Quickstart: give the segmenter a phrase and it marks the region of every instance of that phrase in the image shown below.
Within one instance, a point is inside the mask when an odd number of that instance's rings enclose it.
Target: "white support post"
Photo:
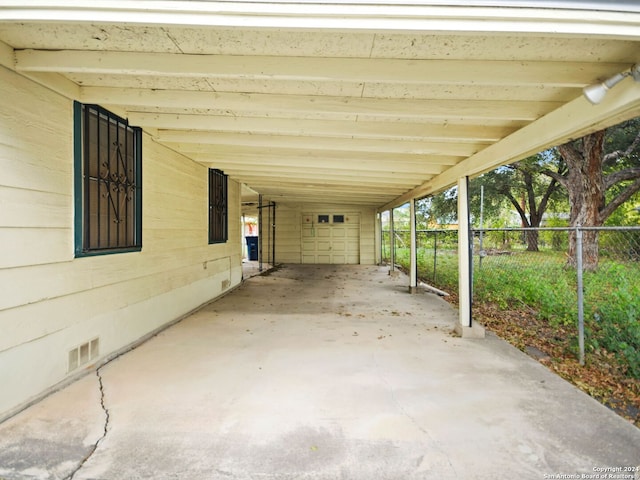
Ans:
[[[389,274],[395,273],[395,241],[394,218],[394,209],[392,208],[389,215],[389,235],[390,257],[390,267]]]
[[[375,265],[382,265],[382,240],[383,242],[382,233],[382,213],[376,213],[375,224]]]
[[[417,293],[417,253],[416,230],[416,218],[415,199],[410,199],[410,236],[411,234],[410,243],[410,278],[409,293]]]
[[[468,195],[468,177],[463,177],[458,179],[458,248],[459,282],[459,323],[456,327],[456,332],[463,337],[484,337],[484,329],[479,325],[472,324],[471,307],[471,260],[470,249],[472,240],[469,235],[470,231]]]

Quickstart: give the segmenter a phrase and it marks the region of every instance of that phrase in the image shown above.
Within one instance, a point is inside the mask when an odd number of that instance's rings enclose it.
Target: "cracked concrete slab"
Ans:
[[[101,374],[102,366],[97,368],[95,373],[100,394],[100,405],[104,415],[104,423],[102,429],[102,433],[100,436],[89,449],[85,456],[80,461],[71,473],[65,476],[70,480],[73,480],[78,472],[83,469],[85,465],[93,455],[106,436],[109,430],[110,413],[108,408],[105,403],[104,392],[104,382]]]
[[[100,393],[97,387],[95,374],[90,374],[40,402],[0,425],[0,479],[23,480],[67,478],[70,474],[91,451],[97,439],[101,437],[103,429],[100,419],[103,414],[100,405]]]
[[[97,375],[90,375],[0,425],[0,479],[67,479],[87,456],[73,480],[142,479],[350,479],[537,479],[594,473],[594,468],[632,466],[640,463],[640,431],[521,352],[490,334],[484,339],[463,339],[450,336],[458,314],[441,298],[423,291],[414,295],[406,294],[406,276],[389,277],[385,268],[360,266],[287,266],[268,275],[250,278],[243,286],[100,369],[104,405],[109,414],[107,433],[101,441],[105,420]]]

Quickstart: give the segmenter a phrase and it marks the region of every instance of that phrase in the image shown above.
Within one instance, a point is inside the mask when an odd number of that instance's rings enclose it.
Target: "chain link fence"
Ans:
[[[437,287],[442,288],[449,292],[456,293],[458,288],[458,233],[457,229],[436,229],[432,230],[417,230],[416,235],[417,258],[418,268],[418,277],[423,281]],[[409,265],[410,230],[405,230],[394,230],[395,264],[407,269]],[[389,231],[383,231],[382,258],[387,264],[390,260],[390,244]]]
[[[490,303],[501,309],[525,311],[554,325],[566,326],[575,331],[581,362],[590,351],[602,349],[624,358],[633,377],[640,378],[640,227],[605,227],[601,228],[555,228],[521,229],[516,228],[472,230],[473,248],[473,306]],[[457,230],[420,230],[416,236],[418,276],[422,281],[453,294],[458,292],[458,259]],[[404,268],[409,268],[410,231],[406,230],[394,231],[395,263]],[[383,235],[383,260],[389,261],[391,244],[388,230]]]

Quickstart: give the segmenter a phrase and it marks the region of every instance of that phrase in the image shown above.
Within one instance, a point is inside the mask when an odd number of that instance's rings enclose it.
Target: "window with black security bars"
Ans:
[[[76,252],[77,256],[128,251],[139,251],[141,247],[141,128],[129,126],[127,121],[98,106],[76,104],[76,131],[80,133],[81,145],[76,155],[81,157],[81,161],[76,160],[76,164],[81,172],[77,178],[76,191],[77,197],[82,199],[80,210],[76,216]]]
[[[209,244],[226,242],[228,238],[228,215],[227,192],[227,176],[222,171],[215,169],[209,169]]]

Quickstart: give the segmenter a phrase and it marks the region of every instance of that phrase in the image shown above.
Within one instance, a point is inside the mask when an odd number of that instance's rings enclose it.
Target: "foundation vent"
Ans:
[[[72,349],[68,353],[68,372],[71,372],[84,365],[98,358],[99,354],[99,338],[95,338]]]

